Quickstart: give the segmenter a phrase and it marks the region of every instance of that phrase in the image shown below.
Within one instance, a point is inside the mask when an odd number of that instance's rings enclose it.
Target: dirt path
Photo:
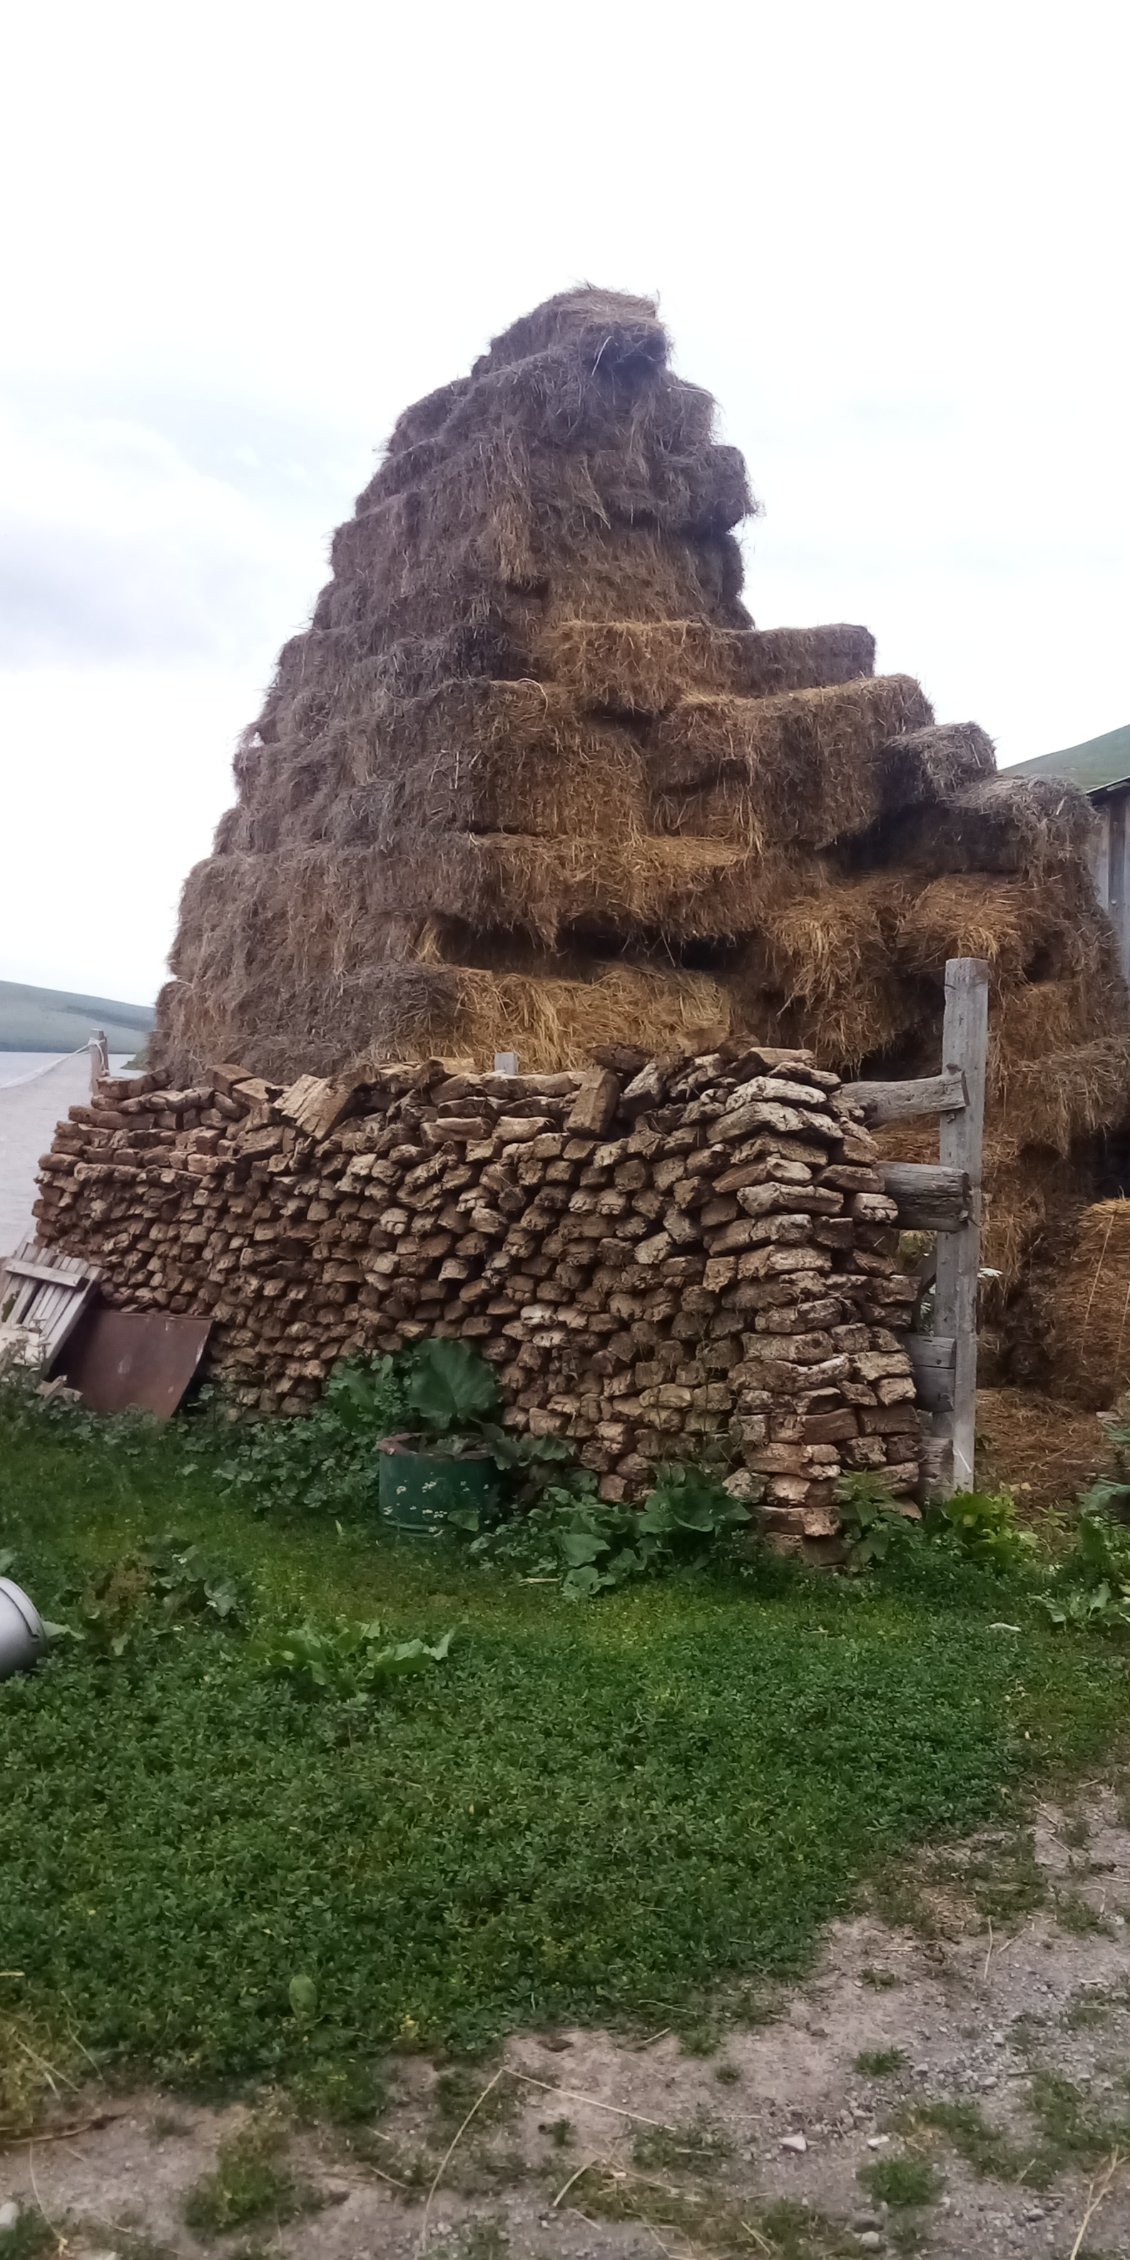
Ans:
[[[670,2033],[632,2047],[599,2032],[516,2037],[497,2064],[446,2069],[409,2056],[388,2069],[390,2106],[370,2123],[329,2129],[266,2110],[204,2111],[158,2095],[84,2099],[73,2115],[116,2112],[104,2127],[0,2152],[0,2198],[47,2220],[74,2260],[150,2260],[209,2251],[285,2260],[561,2260],[771,2254],[782,2260],[842,2260],[846,2254],[919,2252],[946,2260],[1097,2260],[1130,2253],[1130,1813],[1115,1787],[1096,1785],[1067,1811],[1041,1808],[1033,1830],[928,1857],[871,1911],[832,1930],[811,1981],[770,2005],[768,2022],[725,2026],[710,2054],[690,2055]],[[243,2223],[217,2231],[215,2184],[199,2187],[231,2138],[220,2179],[236,2209],[252,2194]],[[1089,2229],[1079,2236],[1088,2203],[1098,2201]]]

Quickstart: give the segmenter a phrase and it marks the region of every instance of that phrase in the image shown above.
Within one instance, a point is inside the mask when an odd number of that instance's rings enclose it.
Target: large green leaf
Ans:
[[[492,1370],[479,1355],[463,1343],[434,1337],[419,1344],[414,1354],[406,1392],[409,1407],[425,1427],[443,1435],[457,1429],[477,1426],[492,1417],[498,1406],[498,1386]]]
[[[560,1534],[560,1545],[563,1558],[568,1565],[576,1567],[593,1563],[608,1551],[608,1540],[602,1536],[584,1531],[567,1531]]]

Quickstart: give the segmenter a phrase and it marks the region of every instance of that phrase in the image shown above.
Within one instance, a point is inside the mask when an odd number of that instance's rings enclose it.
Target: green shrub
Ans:
[[[458,1510],[449,1518],[455,1527],[472,1533],[471,1553],[480,1560],[517,1567],[536,1577],[560,1577],[562,1589],[570,1598],[588,1598],[682,1564],[702,1563],[718,1552],[735,1530],[750,1522],[750,1510],[709,1473],[692,1466],[674,1465],[659,1469],[656,1484],[641,1508],[602,1501],[595,1495],[595,1478],[578,1473],[571,1485],[551,1485],[544,1490],[540,1504],[524,1514],[491,1522],[484,1529],[477,1511]]]
[[[1017,1524],[1015,1499],[1007,1489],[996,1493],[959,1492],[946,1499],[933,1502],[927,1510],[925,1522],[926,1535],[954,1542],[960,1551],[977,1564],[1004,1574],[1032,1560],[1037,1551],[1035,1539]]]
[[[341,1362],[330,1375],[323,1398],[309,1415],[257,1420],[224,1420],[211,1400],[189,1425],[183,1454],[189,1471],[206,1471],[220,1486],[259,1508],[294,1515],[351,1516],[372,1510],[375,1492],[375,1446],[383,1437],[407,1426],[407,1407],[398,1360],[385,1357]]]
[[[255,1658],[268,1673],[285,1680],[305,1699],[326,1697],[359,1705],[368,1704],[395,1679],[424,1671],[447,1658],[453,1636],[450,1630],[431,1646],[419,1638],[390,1644],[379,1621],[353,1622],[341,1618],[331,1630],[321,1630],[308,1622],[286,1632],[266,1637],[255,1647]]]
[[[1130,1629],[1130,1532],[1093,1508],[1081,1514],[1071,1551],[1059,1562],[1039,1603],[1051,1622],[1059,1628],[1093,1629],[1108,1633],[1122,1633]]]
[[[244,1628],[250,1612],[249,1583],[209,1557],[200,1547],[169,1537],[122,1558],[62,1593],[61,1604],[76,1621],[47,1626],[50,1636],[75,1641],[94,1659],[117,1662],[132,1652],[141,1633],[164,1634],[180,1623],[211,1621],[232,1630]]]
[[[898,2071],[906,2061],[905,2051],[897,2047],[862,2050],[854,2059],[855,2069],[866,2077],[883,2077]]]
[[[840,1477],[834,1488],[840,1516],[845,1565],[851,1575],[886,1563],[893,1549],[907,1533],[907,1523],[883,1477],[871,1473],[853,1472]]]
[[[943,2178],[928,2160],[907,2156],[896,2156],[875,2161],[859,2169],[857,2178],[875,2200],[895,2208],[921,2207],[935,2202],[944,2188]]]
[[[315,2207],[318,2201],[314,2192],[299,2183],[277,2157],[283,2141],[279,2129],[254,2123],[220,2144],[215,2172],[202,2178],[189,2192],[184,2205],[185,2224],[198,2236],[222,2234],[267,2219],[278,2226]]]

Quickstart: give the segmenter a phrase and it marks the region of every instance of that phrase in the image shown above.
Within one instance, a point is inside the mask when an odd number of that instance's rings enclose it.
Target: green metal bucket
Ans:
[[[451,1510],[466,1508],[481,1509],[489,1503],[497,1487],[498,1471],[492,1455],[485,1451],[456,1457],[425,1439],[402,1435],[384,1439],[378,1447],[378,1505],[381,1519],[398,1532],[419,1537],[439,1537]]]

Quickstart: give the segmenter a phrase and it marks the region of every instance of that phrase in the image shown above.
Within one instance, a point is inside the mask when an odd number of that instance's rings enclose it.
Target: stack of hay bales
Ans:
[[[332,545],[333,574],[306,632],[285,645],[264,709],[236,756],[238,800],[187,885],[155,1049],[162,1072],[192,1082],[216,1059],[241,1058],[262,1074],[328,1073],[394,1056],[515,1051],[528,1068],[567,1069],[624,1042],[659,1052],[711,1047],[735,1033],[805,1047],[836,1072],[916,1073],[937,1068],[945,958],[985,956],[993,982],[989,1147],[995,1173],[987,1257],[1013,1282],[1054,1170],[1129,1110],[1130,1018],[1110,931],[1087,872],[1088,805],[1070,786],[996,775],[991,741],[973,724],[939,726],[915,681],[873,675],[873,638],[861,627],[757,631],[743,606],[736,526],[752,509],[742,457],[713,439],[713,401],[668,370],[666,338],[651,302],[585,290],[553,299],[499,337],[470,373],[405,412],[380,467]],[[904,1159],[936,1152],[934,1129],[889,1148]]]

